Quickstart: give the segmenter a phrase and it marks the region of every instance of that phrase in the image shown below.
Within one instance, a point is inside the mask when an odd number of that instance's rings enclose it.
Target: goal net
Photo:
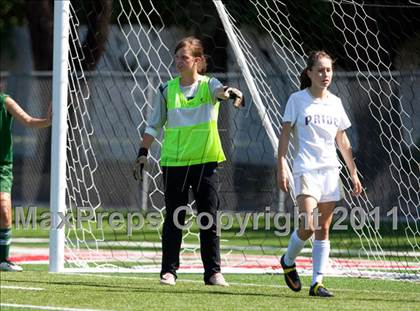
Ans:
[[[218,127],[227,159],[221,166],[220,217],[222,268],[225,272],[280,272],[279,257],[284,251],[297,220],[294,197],[280,193],[276,184],[276,154],[283,113],[288,96],[299,88],[299,77],[309,50],[325,49],[337,59],[331,91],[340,96],[353,124],[348,133],[365,190],[360,197],[351,197],[351,184],[345,167],[341,174],[346,190],[345,200],[339,204],[330,233],[331,245],[330,274],[418,279],[420,274],[419,220],[419,170],[420,112],[418,107],[420,74],[418,52],[419,40],[414,31],[420,24],[416,14],[420,9],[416,3],[377,6],[366,1],[280,1],[276,0],[218,1],[152,1],[116,0],[94,2],[70,1],[70,21],[66,177],[66,211],[68,223],[65,229],[64,271],[160,271],[161,231],[165,212],[162,176],[159,164],[161,139],[157,139],[150,151],[149,168],[141,185],[132,178],[132,165],[149,116],[153,108],[153,97],[161,84],[176,75],[173,60],[173,49],[178,39],[193,34],[203,40],[209,63],[208,74],[217,77],[223,84],[237,87],[243,91],[248,105],[239,111],[226,103],[222,103]],[[202,272],[195,205],[192,198],[182,241],[181,271]],[[302,272],[311,271],[311,250],[309,242],[296,262]],[[292,160],[292,144],[289,148],[289,165]]]

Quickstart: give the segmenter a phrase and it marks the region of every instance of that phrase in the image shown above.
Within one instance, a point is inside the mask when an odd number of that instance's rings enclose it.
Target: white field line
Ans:
[[[46,289],[42,288],[28,287],[12,286],[6,285],[2,285],[1,284],[0,289],[16,289],[21,290],[38,291],[42,291]]]
[[[155,281],[158,285],[158,278],[140,277],[134,277],[115,275],[88,274],[76,274],[69,274],[74,275],[83,276],[108,278],[137,279]],[[247,283],[227,282],[231,285],[243,287],[252,287],[285,288],[289,288],[285,285],[260,284],[251,283]],[[361,290],[347,289],[331,288],[329,287],[332,291],[351,292],[375,293],[382,294],[392,294],[401,293],[398,291],[385,291],[365,290],[359,289]],[[181,279],[177,278],[177,282],[184,283],[194,283],[203,284],[203,281],[199,280]],[[302,286],[303,289],[308,289],[309,291],[309,286]],[[420,291],[420,284],[413,283],[413,286],[418,285]],[[282,277],[279,281],[283,281]]]
[[[87,309],[71,308],[59,307],[45,306],[33,305],[21,304],[17,304],[1,303],[0,306],[1,307],[17,308],[22,309],[27,309],[46,310],[51,310],[70,311],[104,311],[106,310],[92,309]]]

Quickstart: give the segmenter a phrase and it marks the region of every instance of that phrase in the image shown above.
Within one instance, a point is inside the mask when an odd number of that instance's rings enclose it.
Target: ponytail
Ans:
[[[207,70],[207,59],[206,55],[202,55],[201,58],[201,62],[199,62],[197,68],[197,72],[200,74],[205,75]]]
[[[308,75],[307,74],[308,68],[305,68],[302,72],[300,76],[300,90],[302,90],[311,86],[311,81]]]

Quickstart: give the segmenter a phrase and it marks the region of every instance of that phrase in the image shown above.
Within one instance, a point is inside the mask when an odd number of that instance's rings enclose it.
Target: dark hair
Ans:
[[[207,63],[206,58],[204,54],[204,49],[201,40],[198,39],[192,36],[181,39],[176,45],[174,53],[176,54],[177,51],[182,48],[187,47],[189,48],[193,57],[197,57],[201,58],[201,62],[199,63],[198,64],[198,73],[203,74],[205,74],[207,69]]]
[[[312,68],[319,59],[324,57],[329,58],[332,62],[333,63],[334,62],[331,56],[326,52],[322,50],[317,50],[319,51],[311,51],[309,54],[306,65],[305,69],[302,72],[300,76],[300,89],[302,90],[306,88],[311,86],[311,81],[308,75],[307,76],[307,71],[312,69]]]

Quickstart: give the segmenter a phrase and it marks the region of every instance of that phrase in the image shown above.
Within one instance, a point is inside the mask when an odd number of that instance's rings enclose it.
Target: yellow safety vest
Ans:
[[[211,162],[221,162],[226,160],[221,144],[217,126],[217,122],[220,102],[213,103],[209,87],[209,77],[205,76],[199,83],[198,90],[193,98],[189,100],[186,99],[180,88],[180,77],[176,77],[168,82],[167,95],[167,121],[164,128],[164,137],[161,155],[161,166],[186,166]]]

